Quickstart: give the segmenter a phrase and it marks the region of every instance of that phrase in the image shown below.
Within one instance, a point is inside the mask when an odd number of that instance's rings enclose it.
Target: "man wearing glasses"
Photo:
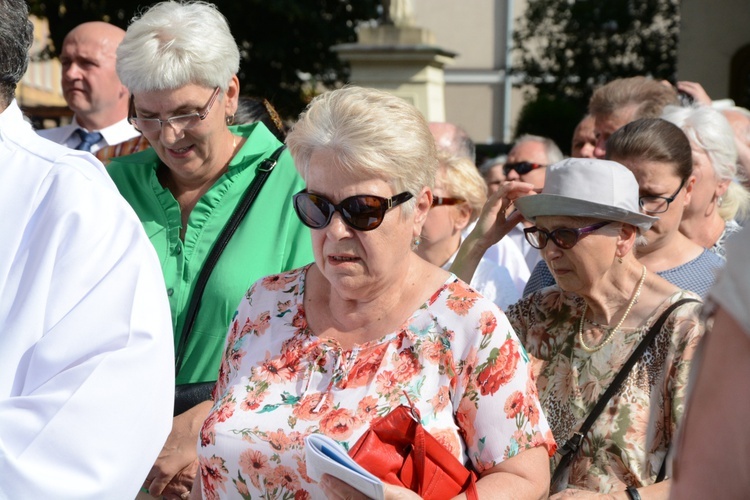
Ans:
[[[129,92],[120,81],[115,70],[116,50],[126,33],[118,27],[104,22],[88,22],[75,27],[65,38],[60,55],[60,61],[62,66],[61,83],[64,97],[74,116],[71,124],[38,131],[39,135],[69,148],[91,152],[106,165],[111,158],[138,152],[148,147],[148,142],[127,120]]]
[[[560,149],[551,139],[533,135],[524,135],[518,139],[508,154],[508,159],[503,168],[507,181],[513,180],[531,183],[537,192],[541,192],[544,186],[546,174],[546,167],[563,160],[563,155]],[[507,236],[520,248],[531,271],[541,259],[539,251],[528,244],[524,236],[523,230],[529,224],[524,221],[513,229]]]

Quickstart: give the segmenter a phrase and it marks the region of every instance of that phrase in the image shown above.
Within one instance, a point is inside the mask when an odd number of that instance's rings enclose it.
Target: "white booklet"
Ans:
[[[323,474],[328,474],[345,482],[370,498],[377,500],[384,500],[384,486],[382,481],[355,462],[341,445],[330,437],[320,434],[311,434],[305,438],[305,456],[308,476],[316,481],[320,481]]]

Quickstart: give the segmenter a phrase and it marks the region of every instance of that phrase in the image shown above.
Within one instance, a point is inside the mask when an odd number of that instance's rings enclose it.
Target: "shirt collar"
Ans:
[[[140,135],[140,134],[125,118],[111,125],[98,130],[89,130],[79,124],[75,116],[74,115],[71,125],[70,134],[64,139],[67,140],[78,128],[82,128],[88,132],[92,132],[96,131],[102,134],[103,138],[107,145],[115,145],[126,141]]]

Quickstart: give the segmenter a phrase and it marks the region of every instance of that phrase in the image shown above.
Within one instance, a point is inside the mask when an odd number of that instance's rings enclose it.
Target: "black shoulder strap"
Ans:
[[[605,392],[600,398],[580,428],[561,448],[561,458],[552,476],[551,483],[554,485],[576,456],[585,437],[610,400],[618,391],[629,375],[633,367],[656,337],[673,311],[684,304],[691,302],[700,302],[696,299],[686,298],[678,301],[669,306],[657,320],[621,368]]]
[[[187,343],[199,309],[202,296],[209,278],[222,253],[233,235],[246,215],[266,180],[277,164],[280,156],[286,147],[283,143],[274,153],[263,161],[257,168],[255,177],[246,190],[243,196],[210,251],[196,281],[195,287],[191,296],[183,327],[175,356],[175,375],[179,374],[184,356]]]

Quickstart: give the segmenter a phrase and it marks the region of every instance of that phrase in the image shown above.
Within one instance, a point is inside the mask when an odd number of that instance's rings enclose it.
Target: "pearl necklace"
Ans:
[[[622,317],[615,327],[610,332],[602,342],[598,346],[590,347],[585,344],[583,337],[583,326],[587,309],[587,304],[584,300],[584,305],[583,310],[579,324],[578,333],[578,340],[584,350],[589,353],[593,353],[600,350],[612,340],[615,332],[620,329],[635,303],[636,303],[639,296],[647,274],[645,265],[643,266],[641,276],[634,294],[627,307]]]

